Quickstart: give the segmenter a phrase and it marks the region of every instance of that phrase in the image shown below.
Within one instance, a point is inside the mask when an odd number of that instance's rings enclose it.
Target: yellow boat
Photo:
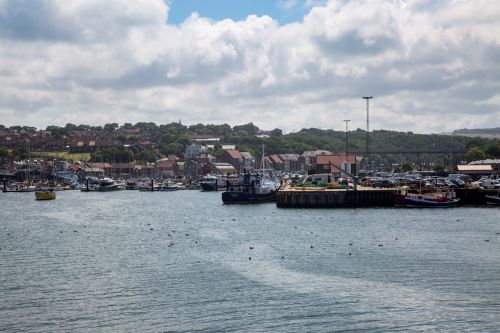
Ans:
[[[36,200],[52,200],[56,199],[56,194],[53,189],[45,189],[41,190],[37,190],[35,193]]]

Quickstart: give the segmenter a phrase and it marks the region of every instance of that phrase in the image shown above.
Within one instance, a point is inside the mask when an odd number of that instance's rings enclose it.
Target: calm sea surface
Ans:
[[[223,206],[219,194],[190,191],[151,193],[124,191],[113,193],[85,193],[70,191],[59,193],[56,201],[36,202],[33,193],[0,193],[0,332],[337,332],[352,331],[375,332],[500,332],[500,208],[392,209],[284,210],[269,204],[254,206]]]

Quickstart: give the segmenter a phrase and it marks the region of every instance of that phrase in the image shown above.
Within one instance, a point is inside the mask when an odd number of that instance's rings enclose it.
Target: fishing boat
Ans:
[[[279,183],[274,176],[267,173],[265,167],[264,148],[263,146],[263,151],[261,167],[261,173],[246,173],[242,175],[237,183],[233,184],[226,182],[226,190],[222,194],[222,200],[224,204],[250,204],[270,202],[276,201],[276,193],[279,188]]]
[[[217,191],[224,190],[226,187],[226,182],[227,180],[225,176],[219,175],[207,174],[202,177],[202,178],[199,183],[202,189],[202,191]]]
[[[396,207],[418,207],[437,208],[452,207],[457,205],[460,200],[456,197],[456,193],[452,191],[433,193],[424,194],[420,193],[414,193],[408,192],[405,188],[399,193],[395,193],[394,202]]]
[[[50,188],[46,189],[40,189],[36,191],[35,192],[35,196],[36,200],[52,200],[56,199],[56,194],[54,190]]]
[[[120,184],[115,182],[113,179],[104,177],[106,178],[103,178],[99,179],[98,186],[96,187],[96,191],[102,192],[106,192],[122,190],[126,188]]]

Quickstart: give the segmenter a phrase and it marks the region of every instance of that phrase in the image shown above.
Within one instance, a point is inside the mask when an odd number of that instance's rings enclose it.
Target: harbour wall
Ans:
[[[284,208],[346,208],[369,207],[394,207],[394,195],[397,191],[393,189],[346,190],[305,190],[307,191],[285,189],[277,192],[277,207]],[[488,194],[493,195],[499,192],[496,190],[470,189],[455,189],[456,195],[460,200],[458,206],[479,206],[486,205],[485,196]]]
[[[394,207],[393,190],[380,190],[338,190],[330,191],[326,190],[310,191],[296,191],[286,190],[278,191],[277,196],[277,206],[281,208],[342,208],[365,207]]]

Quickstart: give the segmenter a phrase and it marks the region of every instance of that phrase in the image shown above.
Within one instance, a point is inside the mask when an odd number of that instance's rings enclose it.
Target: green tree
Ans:
[[[255,135],[259,130],[260,129],[251,122],[249,123],[244,125],[234,126],[233,129],[234,132],[244,132],[248,135]]]
[[[28,126],[22,126],[22,131],[26,132],[31,134],[36,132],[37,130],[37,128],[36,127]]]
[[[272,130],[270,134],[272,136],[282,136],[283,134],[281,129],[277,128],[276,128]]]
[[[68,132],[65,128],[57,126],[48,126],[46,129],[46,131],[50,131],[53,138],[55,139],[59,139],[63,136],[68,134]]]
[[[432,169],[435,172],[439,173],[443,173],[444,171],[444,166],[439,164],[435,165],[434,165]]]
[[[135,160],[135,154],[133,149],[127,149],[127,147],[119,146],[113,146],[98,150],[91,154],[91,160],[94,162],[99,162],[104,161],[102,162],[119,163],[124,163]]]
[[[127,141],[127,137],[125,135],[121,134],[117,136],[116,139],[118,141],[122,143],[125,143]]]
[[[9,150],[7,148],[1,147],[0,148],[0,157],[8,157],[9,155]]]
[[[76,130],[79,128],[76,125],[71,123],[67,123],[64,128],[69,132],[71,132]]]
[[[489,157],[496,159],[496,158],[500,158],[500,141],[494,141],[496,142],[492,142],[487,148],[486,152]]]
[[[144,150],[138,153],[137,158],[141,163],[150,163],[154,162],[160,158],[159,154],[154,150],[152,149],[148,149],[150,150]]]
[[[407,162],[406,162],[401,165],[401,171],[404,172],[409,172],[413,170],[413,167],[411,163]]]
[[[223,151],[222,148],[222,144],[218,142],[214,144],[214,147],[212,151],[212,154],[217,157],[221,155]]]
[[[185,135],[181,135],[174,141],[179,144],[180,144],[184,147],[185,147],[190,144],[190,142],[189,138]]]
[[[169,143],[171,144],[163,145],[160,148],[161,153],[165,155],[175,154],[177,156],[182,156],[184,152],[184,147],[182,144],[176,143]]]
[[[77,126],[77,130],[82,131],[86,131],[90,130],[90,126],[89,125],[85,125],[81,124]]]
[[[108,123],[104,125],[104,130],[107,131],[112,132],[119,128],[119,125],[116,123]]]
[[[486,153],[481,149],[477,147],[473,147],[469,149],[465,155],[465,157],[466,161],[471,162],[471,161],[482,160],[486,158]]]

